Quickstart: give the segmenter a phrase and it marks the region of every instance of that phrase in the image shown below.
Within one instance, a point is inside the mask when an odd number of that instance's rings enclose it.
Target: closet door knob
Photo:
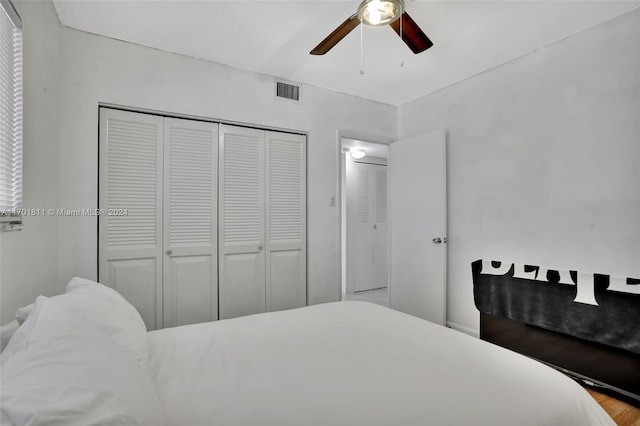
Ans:
[[[263,246],[261,244],[258,248],[259,251],[262,251],[263,250]]]
[[[168,256],[172,255],[172,250],[167,250],[166,253],[167,257]]]

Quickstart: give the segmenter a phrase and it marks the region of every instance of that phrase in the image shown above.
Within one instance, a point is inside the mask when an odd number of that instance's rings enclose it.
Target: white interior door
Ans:
[[[373,187],[375,183],[371,178],[372,165],[359,162],[354,162],[356,185],[355,197],[356,195],[355,212],[356,216],[354,225],[355,231],[352,241],[355,247],[354,252],[354,266],[353,271],[354,287],[354,291],[360,291],[369,290],[374,288],[373,269],[374,259],[373,228],[375,213],[375,205],[374,201],[375,193]]]
[[[387,191],[387,166],[360,162],[353,162],[355,180],[353,184],[355,187],[351,192],[355,198],[355,202],[351,204],[354,217],[350,221],[353,231],[350,235],[354,265],[351,269],[353,276],[353,291],[362,291],[385,287],[388,285],[388,265],[389,261],[388,248]]]
[[[164,248],[163,291],[164,295],[163,314],[165,327],[218,320],[217,255],[217,181],[218,125],[214,123],[168,118],[164,118],[164,125]]]
[[[372,173],[375,184],[375,214],[373,228],[373,250],[374,254],[373,267],[373,284],[374,288],[388,287],[389,271],[389,237],[388,214],[387,166],[379,165],[373,165]]]
[[[398,141],[390,145],[389,167],[390,245],[391,258],[390,289],[390,307],[425,319],[444,326],[446,318],[446,139],[444,130],[430,133]]]
[[[162,176],[163,140],[163,117],[102,108],[100,112],[100,129],[99,208],[114,209],[115,215],[99,215],[99,281],[121,293],[140,313],[148,329],[153,330],[162,327],[162,205],[163,201]]]
[[[272,311],[288,309],[306,306],[306,136],[268,131],[266,135],[266,296],[266,311]]]
[[[223,319],[264,312],[266,308],[265,275],[265,250],[264,149],[265,131],[226,125],[220,125],[219,162],[219,184],[221,192],[219,202],[219,317]]]

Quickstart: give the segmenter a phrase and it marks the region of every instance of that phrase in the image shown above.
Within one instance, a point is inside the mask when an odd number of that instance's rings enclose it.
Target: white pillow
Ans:
[[[0,396],[0,420],[2,424],[57,425],[163,425],[166,421],[152,380],[147,370],[132,358],[127,350],[102,331],[87,321],[82,321],[55,301],[41,296],[37,300],[33,312],[15,334],[2,356],[2,392]]]
[[[99,283],[74,276],[67,285],[66,293],[51,297],[59,303],[76,314],[100,328],[115,339],[118,343],[127,348],[138,361],[145,365],[148,359],[147,332],[144,322],[136,309],[130,304],[116,291]],[[33,310],[33,303],[16,310],[16,319],[19,324],[23,324]]]
[[[110,336],[117,342],[129,350],[135,359],[146,365],[148,358],[147,331],[143,320],[137,310],[116,291],[99,283],[74,276],[67,285],[66,293],[52,297],[54,301],[81,318],[89,322]]]
[[[13,335],[17,330],[19,326],[18,321],[14,320],[9,323],[0,327],[0,352],[4,350]]]
[[[48,299],[46,296],[38,296],[35,302],[31,304],[30,315],[26,319],[13,334],[7,345],[1,354],[1,362],[4,367],[4,362],[12,356],[26,349],[28,345],[28,339],[39,315],[39,310],[34,308],[42,301]],[[4,385],[4,377],[2,377],[3,381],[3,387]]]
[[[24,322],[27,318],[32,310],[34,306],[34,303],[32,303],[28,305],[20,308],[16,311],[15,318],[19,325],[23,324]]]

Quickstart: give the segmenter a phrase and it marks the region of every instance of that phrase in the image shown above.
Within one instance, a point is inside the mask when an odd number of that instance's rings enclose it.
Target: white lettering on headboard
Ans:
[[[549,282],[547,276],[549,269],[544,267],[528,266],[529,271],[525,271],[525,265],[502,262],[497,262],[500,266],[494,267],[492,261],[482,260],[482,265],[481,274],[498,276],[507,275],[513,266],[513,278],[527,279],[532,281]],[[559,270],[551,269],[559,274],[558,284],[576,285],[576,296],[573,301],[579,303],[598,306],[595,296],[594,273],[576,272],[577,279],[574,281],[569,270]],[[608,276],[609,282],[608,291],[613,291],[632,294],[640,294],[640,285],[633,285],[629,284],[630,279],[620,277]]]
[[[608,290],[616,291],[626,293],[636,294],[640,294],[640,285],[628,285],[628,279],[621,277],[616,277],[610,276],[609,281],[609,285]]]

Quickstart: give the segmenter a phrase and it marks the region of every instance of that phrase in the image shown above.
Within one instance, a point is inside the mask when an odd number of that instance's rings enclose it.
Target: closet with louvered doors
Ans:
[[[138,309],[149,330],[167,327],[214,320],[218,319],[217,280],[217,180],[218,124],[193,120],[177,119],[105,108],[100,108],[99,206],[110,214],[99,216],[99,281],[115,289]]]
[[[219,303],[221,319],[230,318],[257,313],[300,307],[306,304],[306,137],[302,135],[268,131],[220,124],[219,151]]]

